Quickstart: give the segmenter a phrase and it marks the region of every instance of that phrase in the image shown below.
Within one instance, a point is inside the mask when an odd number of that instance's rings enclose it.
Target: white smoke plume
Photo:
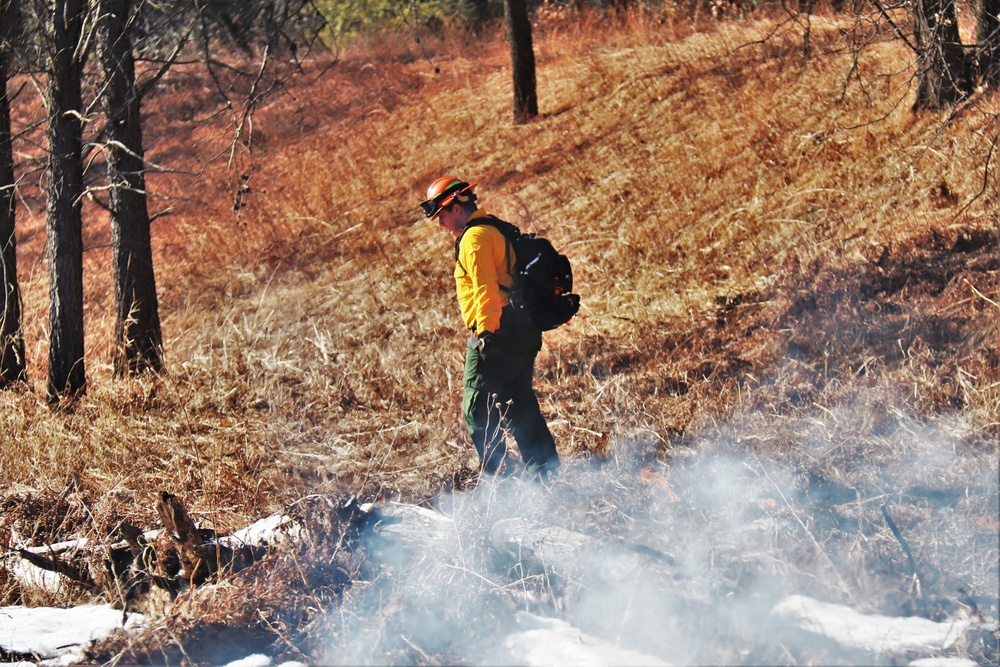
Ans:
[[[997,528],[1000,524],[995,446],[970,439],[961,419],[926,424],[897,411],[873,425],[863,412],[873,407],[869,397],[852,406],[819,411],[779,426],[794,431],[795,451],[772,451],[766,446],[777,425],[755,416],[716,430],[668,461],[657,461],[654,436],[622,436],[606,460],[569,462],[549,485],[516,478],[482,482],[475,490],[440,497],[433,510],[445,520],[417,546],[374,539],[368,546],[377,565],[349,592],[330,633],[329,661],[341,664],[523,664],[533,651],[575,645],[601,664],[856,664],[862,660],[888,664],[904,659],[898,655],[862,655],[790,627],[771,612],[784,597],[797,593],[848,606],[860,613],[923,617],[937,621],[978,614],[987,629],[959,645],[942,647],[940,655],[995,662],[998,567]],[[535,560],[497,550],[497,533],[537,530],[570,550],[537,568],[530,565],[555,553],[533,544]]]

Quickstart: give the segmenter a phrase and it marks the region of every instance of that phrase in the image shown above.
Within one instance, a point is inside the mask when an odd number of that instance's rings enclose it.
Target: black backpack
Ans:
[[[499,230],[513,249],[517,261],[510,272],[514,279],[514,286],[509,292],[510,303],[516,311],[527,316],[535,327],[543,331],[551,330],[569,321],[579,310],[580,300],[578,295],[572,293],[573,285],[572,270],[568,258],[557,251],[547,239],[538,237],[533,233],[524,234],[514,225],[493,216],[471,219],[455,243],[456,262],[459,254],[459,245],[464,234],[471,227],[484,224],[491,225]]]

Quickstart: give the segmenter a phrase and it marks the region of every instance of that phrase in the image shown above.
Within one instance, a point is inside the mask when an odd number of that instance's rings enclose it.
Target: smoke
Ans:
[[[868,420],[869,399],[833,410],[822,410],[783,424],[748,417],[708,434],[683,455],[666,462],[656,460],[656,439],[646,434],[622,436],[606,460],[569,461],[550,485],[517,478],[483,481],[475,490],[440,497],[434,510],[446,520],[427,532],[426,539],[403,544],[383,539],[368,542],[375,564],[369,578],[349,591],[331,631],[330,661],[340,664],[523,664],[534,645],[584,645],[605,664],[648,661],[678,664],[772,664],[776,662],[850,662],[859,659],[817,640],[802,642],[770,613],[784,596],[798,593],[849,605],[862,612],[944,619],[975,602],[975,612],[996,615],[998,582],[997,528],[999,521],[995,443],[976,443],[960,418],[926,424],[895,411],[889,419]],[[768,447],[778,431],[795,452]],[[995,659],[995,645],[979,652]]]

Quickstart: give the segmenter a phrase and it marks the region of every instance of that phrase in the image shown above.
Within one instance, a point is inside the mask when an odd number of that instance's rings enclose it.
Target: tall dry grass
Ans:
[[[535,384],[561,453],[569,463],[603,455],[628,438],[651,439],[650,463],[685,458],[692,442],[732,420],[772,429],[747,445],[782,454],[795,446],[789,433],[846,403],[867,382],[899,397],[901,409],[922,417],[959,415],[973,425],[969,440],[981,465],[996,453],[1000,400],[996,326],[998,296],[995,173],[987,159],[996,131],[996,97],[980,95],[953,115],[913,115],[913,62],[904,45],[874,33],[859,52],[845,19],[822,15],[809,18],[810,58],[803,51],[803,22],[763,16],[717,22],[667,9],[615,17],[555,9],[541,13],[536,33],[540,118],[524,126],[511,126],[508,57],[499,29],[477,41],[459,34],[394,35],[355,44],[324,77],[315,69],[293,80],[256,115],[251,171],[243,182],[244,208],[234,211],[226,118],[214,116],[211,88],[194,73],[175,74],[146,108],[150,160],[178,171],[152,175],[155,256],[168,367],[163,377],[113,382],[106,220],[89,206],[86,262],[88,394],[75,403],[50,407],[38,390],[44,377],[46,288],[37,210],[22,209],[21,271],[32,385],[0,396],[0,481],[11,493],[58,494],[73,476],[94,520],[63,525],[55,512],[2,520],[20,536],[110,530],[121,517],[151,525],[154,494],[162,488],[184,496],[197,516],[226,531],[309,493],[344,487],[367,497],[425,498],[449,484],[470,458],[459,410],[463,343],[451,286],[451,238],[420,217],[417,205],[429,180],[449,172],[478,182],[483,207],[530,230],[543,232],[572,258],[584,307],[571,325],[547,335]],[[909,253],[953,242],[966,231],[985,235],[975,254],[981,270],[945,275],[947,304],[928,291],[881,293],[877,312],[842,309],[894,266],[917,287],[939,256],[905,273]],[[875,340],[884,313],[903,354]],[[953,337],[937,342],[928,330],[958,321]]]

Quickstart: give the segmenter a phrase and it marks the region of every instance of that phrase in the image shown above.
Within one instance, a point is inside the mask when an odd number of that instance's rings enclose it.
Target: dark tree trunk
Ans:
[[[50,399],[83,393],[86,388],[84,361],[82,229],[81,200],[83,194],[82,149],[82,114],[81,77],[84,57],[79,52],[85,6],[82,0],[53,0],[47,20],[47,55],[45,96],[48,126],[47,219],[50,309],[49,314],[50,337],[48,391]]]
[[[956,102],[967,94],[969,85],[968,66],[960,39],[955,0],[916,0],[913,5],[914,33],[918,52],[917,65],[918,88],[914,110],[939,110]]]
[[[114,369],[116,375],[137,374],[147,371],[159,371],[162,367],[162,340],[154,273],[144,172],[144,157],[140,112],[141,101],[136,89],[133,52],[127,26],[133,0],[101,0],[98,47],[104,80],[103,100],[107,122],[107,147],[115,294],[115,338]]]
[[[4,278],[0,294],[0,388],[25,380],[25,349],[22,331],[20,295],[17,274],[15,223],[14,171],[10,111],[10,103],[7,90],[10,56],[8,47],[16,14],[16,0],[0,0],[0,35],[6,44],[0,44],[0,269]]]
[[[1000,84],[1000,0],[975,0],[973,5],[976,18],[977,51],[976,56],[976,75],[982,83],[994,86]]]
[[[484,27],[491,17],[488,0],[467,0],[467,10],[469,18],[469,25],[473,34],[479,35]]]
[[[634,4],[634,0],[607,0],[606,4],[610,10],[617,12],[624,12],[631,8]]]
[[[504,0],[505,16],[509,44],[511,53],[514,96],[514,122],[519,125],[527,122],[538,115],[535,69],[532,38],[532,29],[528,14],[526,0]]]

